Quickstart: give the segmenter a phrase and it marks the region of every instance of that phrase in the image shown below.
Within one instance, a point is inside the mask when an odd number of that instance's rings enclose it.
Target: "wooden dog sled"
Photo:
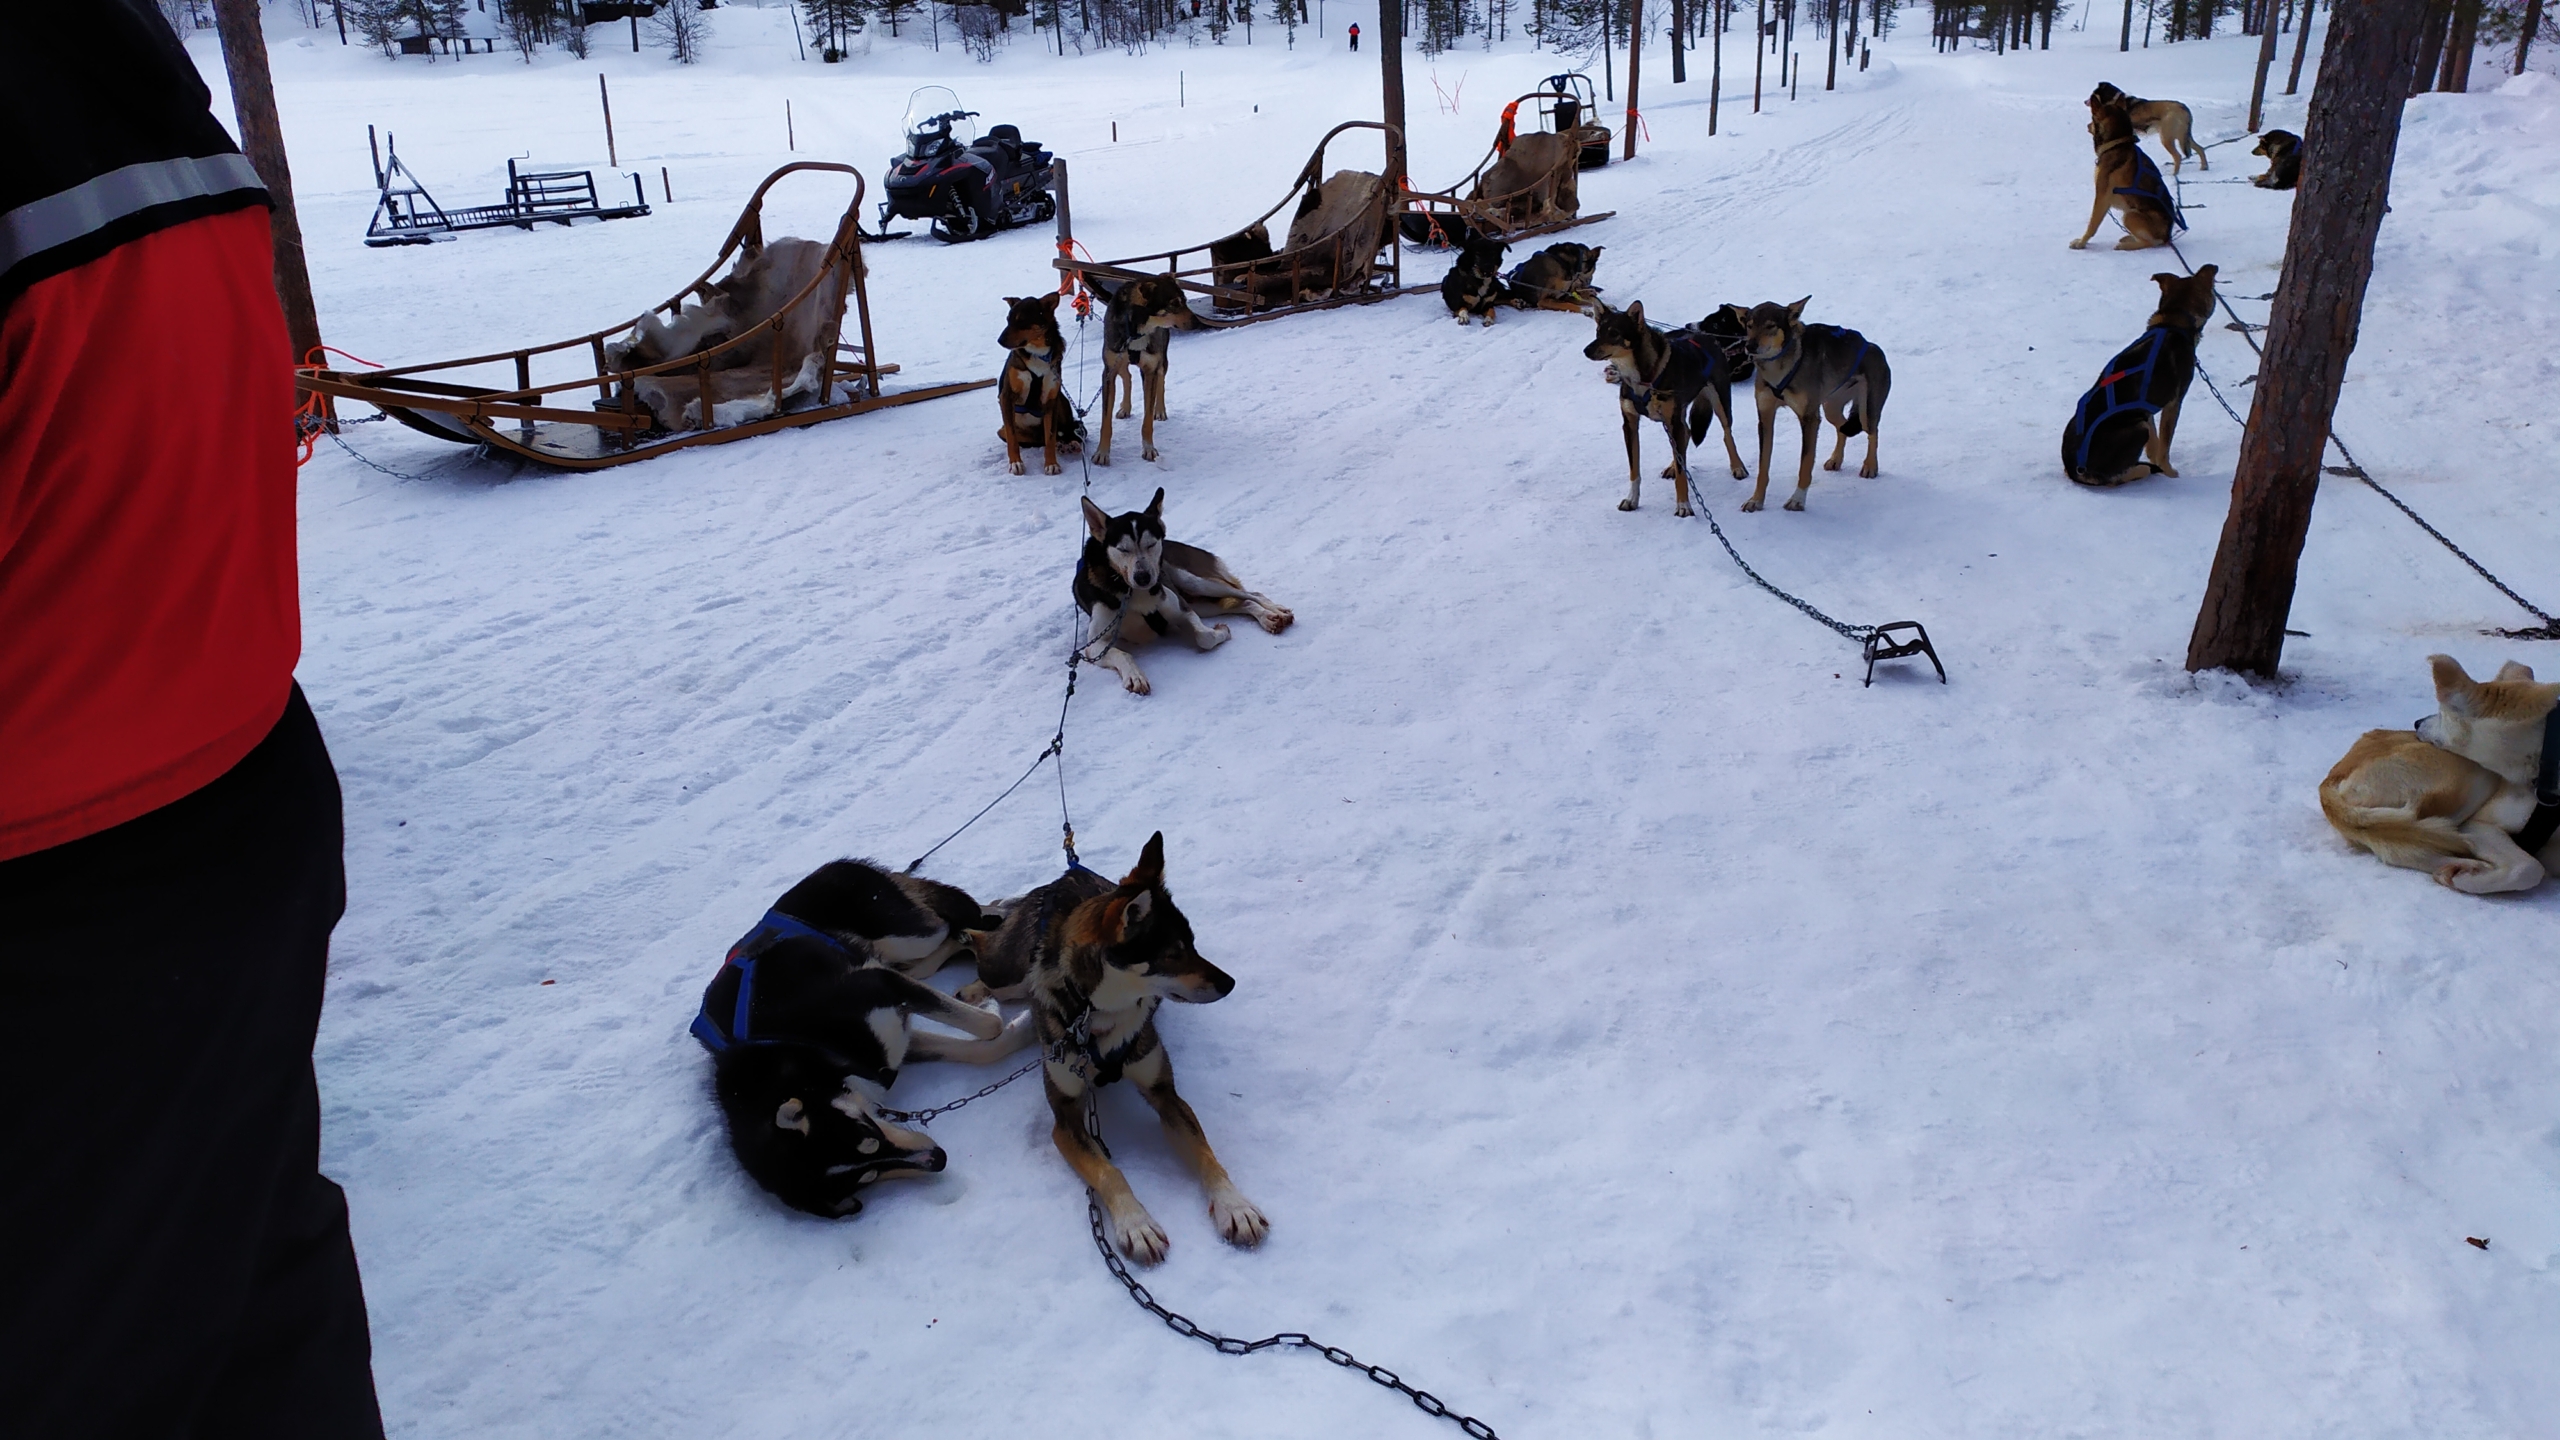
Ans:
[[[362,371],[309,368],[298,373],[300,389],[336,400],[361,401],[426,434],[462,443],[487,444],[555,467],[593,469],[995,385],[990,379],[884,393],[881,379],[899,368],[876,360],[858,221],[865,181],[855,168],[831,162],[797,162],[775,170],[758,186],[709,267],[667,301],[631,321],[558,342],[453,360]],[[722,269],[738,259],[731,283],[766,249],[761,212],[766,193],[794,172],[830,172],[852,177],[853,192],[814,276],[771,311],[734,334],[714,335],[698,349],[651,363],[617,362],[607,351],[639,345],[667,322],[684,321],[689,298],[702,306],[728,302]],[[654,408],[672,399],[689,428],[670,428]],[[858,325],[858,344],[842,336],[848,298]],[[807,337],[810,349],[797,356],[785,337]],[[722,409],[755,415],[723,424]],[[535,381],[536,367],[567,373]],[[591,389],[587,407],[572,408]]]
[[[1486,154],[1470,172],[1441,191],[1408,191],[1398,220],[1405,239],[1423,243],[1444,242],[1458,232],[1441,217],[1454,217],[1471,233],[1506,242],[1609,219],[1615,212],[1581,213],[1578,190],[1583,151],[1595,132],[1605,150],[1607,129],[1578,122],[1579,108],[1558,114],[1557,93],[1539,89],[1516,98],[1503,112],[1504,120]],[[1514,119],[1523,105],[1532,106],[1542,128],[1514,134]]]
[[[1387,181],[1381,176],[1350,170],[1324,175],[1327,145],[1347,130],[1376,130],[1392,145],[1401,145],[1400,132],[1380,122],[1349,121],[1326,131],[1288,192],[1258,218],[1219,240],[1159,253],[1106,261],[1076,260],[1064,163],[1056,168],[1059,271],[1112,287],[1148,274],[1170,274],[1186,292],[1208,303],[1191,307],[1202,326],[1219,328],[1388,298],[1401,292],[1400,247],[1396,244]],[[1295,200],[1300,204],[1287,245],[1269,253],[1267,223]],[[1237,250],[1258,228],[1264,233],[1263,254]]]

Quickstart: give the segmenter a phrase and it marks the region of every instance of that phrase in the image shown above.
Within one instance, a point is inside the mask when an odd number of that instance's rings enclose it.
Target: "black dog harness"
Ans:
[[[1047,388],[1054,383],[1051,356],[1024,346],[1012,352],[1022,360],[1022,369],[1033,378],[1019,401],[1009,401],[1008,408],[1014,416],[1045,417]]]
[[[1834,392],[1856,378],[1865,354],[1873,347],[1860,332],[1826,324],[1814,324],[1803,327],[1806,335],[1820,331],[1857,340],[1859,347],[1848,368],[1847,376],[1834,387]],[[1798,344],[1799,354],[1783,378],[1772,387],[1773,393],[1782,395],[1788,390],[1807,356],[1808,348],[1800,337]]]
[[[2094,439],[2101,424],[2117,415],[2138,411],[2154,416],[2164,407],[2148,398],[2153,374],[2170,332],[2167,326],[2154,326],[2134,343],[2144,351],[2138,363],[2103,375],[2081,398],[2074,419],[2082,431],[2073,468],[2075,474],[2086,472]]]
[[[735,1046],[777,1044],[781,1041],[753,1035],[750,1028],[757,959],[784,939],[801,938],[815,939],[843,954],[851,955],[841,941],[791,916],[770,910],[727,953],[722,968],[735,967],[740,973],[732,1015],[725,1027],[713,1012],[707,987],[703,1009],[692,1022],[690,1032],[713,1055],[723,1054]]]
[[[2177,200],[2155,163],[2136,144],[2132,150],[2137,182],[2132,186],[2116,188],[2112,193],[2131,197],[2152,199],[2163,206],[2172,219],[2176,231],[2188,228]]]
[[[1664,363],[1653,376],[1641,380],[1620,376],[1620,382],[1637,402],[1640,411],[1650,414],[1654,394],[1662,385],[1662,376],[1669,373],[1674,362],[1685,353],[1695,361],[1702,374],[1710,373],[1714,367],[1708,359],[1706,347],[1688,331],[1669,334]]]

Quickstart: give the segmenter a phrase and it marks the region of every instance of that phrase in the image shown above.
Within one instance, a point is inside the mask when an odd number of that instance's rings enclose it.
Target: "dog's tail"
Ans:
[[[1853,438],[1873,428],[1878,421],[1890,387],[1890,371],[1881,352],[1871,350],[1862,360],[1855,378],[1862,378],[1866,383],[1845,408],[1842,437]]]
[[[2324,815],[2343,837],[2388,863],[2403,868],[2432,869],[2437,860],[2479,858],[2470,841],[2447,821],[2418,819],[2411,807],[2378,807],[2354,805],[2338,793],[2335,780],[2320,786],[2319,798]]]

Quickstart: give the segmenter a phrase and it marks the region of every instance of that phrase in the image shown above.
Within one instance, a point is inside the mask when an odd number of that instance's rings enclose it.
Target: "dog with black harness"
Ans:
[[[1002,437],[1012,475],[1025,474],[1022,445],[1035,441],[1042,446],[1045,475],[1060,475],[1059,450],[1079,447],[1084,437],[1083,427],[1066,395],[1061,375],[1065,344],[1055,311],[1060,297],[1055,293],[1032,297],[1005,297],[1009,315],[997,341],[1008,351],[997,389],[1001,409]]]
[[[1232,637],[1228,626],[1204,621],[1198,609],[1243,613],[1272,635],[1294,623],[1294,613],[1263,594],[1248,589],[1226,562],[1210,551],[1167,539],[1162,514],[1164,490],[1158,487],[1147,509],[1110,516],[1088,498],[1080,502],[1089,531],[1071,588],[1075,604],[1087,617],[1091,637],[1080,658],[1114,671],[1131,693],[1146,694],[1153,688],[1131,651],[1133,646],[1177,634],[1202,652],[1220,647]]]
[[[2168,455],[2184,397],[2197,371],[2196,347],[2214,311],[2216,265],[2206,264],[2190,278],[2162,272],[2151,277],[2160,288],[2160,301],[2142,336],[2111,358],[2097,383],[2082,396],[2062,436],[2061,459],[2067,477],[2084,486],[2113,488],[2156,474],[2177,477]]]
[[[1120,418],[1130,418],[1133,400],[1143,405],[1141,427],[1142,459],[1155,462],[1160,456],[1153,439],[1154,422],[1168,417],[1165,400],[1171,332],[1196,327],[1199,322],[1180,283],[1170,275],[1146,275],[1114,286],[1095,277],[1094,285],[1106,295],[1103,346],[1103,387],[1099,402],[1102,419],[1093,464],[1109,466],[1113,431],[1113,400],[1116,387]],[[1132,388],[1130,372],[1134,362],[1140,386]]]
[[[1666,334],[1647,324],[1640,300],[1620,312],[1600,302],[1594,315],[1596,335],[1584,351],[1586,358],[1608,362],[1603,377],[1618,386],[1630,489],[1617,508],[1625,512],[1638,509],[1641,490],[1641,423],[1648,417],[1661,424],[1670,440],[1673,462],[1661,473],[1675,483],[1675,516],[1692,517],[1687,450],[1714,423],[1722,420],[1731,471],[1737,480],[1747,474],[1733,435],[1729,389],[1740,373],[1740,330],[1718,311],[1696,326]]]
[[[1820,424],[1827,418],[1837,431],[1836,447],[1822,468],[1836,472],[1843,464],[1847,439],[1864,433],[1868,442],[1860,476],[1873,479],[1878,473],[1878,425],[1890,390],[1891,374],[1885,353],[1857,331],[1830,324],[1807,324],[1800,319],[1809,296],[1791,304],[1727,305],[1728,317],[1745,333],[1744,351],[1754,367],[1759,443],[1758,483],[1740,508],[1748,513],[1762,510],[1769,481],[1775,416],[1782,406],[1798,416],[1802,441],[1798,486],[1783,508],[1801,513],[1808,496]]]
[[[1473,317],[1492,327],[1499,311],[1508,301],[1508,292],[1501,275],[1501,263],[1508,247],[1506,243],[1486,237],[1470,237],[1441,283],[1441,296],[1458,324],[1465,325]]]
[[[860,1190],[880,1180],[942,1171],[948,1158],[929,1136],[896,1124],[880,1108],[903,1066],[926,1059],[986,1063],[1028,1043],[1031,1021],[1026,1014],[1009,1027],[996,1013],[956,1000],[884,960],[883,951],[912,954],[918,966],[956,958],[1001,922],[951,886],[931,886],[932,910],[914,903],[914,890],[869,861],[834,861],[794,886],[731,948],[708,987],[690,1031],[714,1059],[714,1087],[740,1164],[760,1185],[797,1210],[834,1219],[861,1211]],[[967,1040],[909,1028],[916,1015],[962,1031]],[[965,921],[966,943],[948,945],[951,920]]]

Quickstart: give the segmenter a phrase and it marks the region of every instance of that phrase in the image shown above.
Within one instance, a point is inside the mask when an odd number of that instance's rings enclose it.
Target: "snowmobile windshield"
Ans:
[[[976,128],[972,122],[973,112],[965,110],[955,92],[945,87],[929,86],[913,91],[901,122],[909,158],[922,158],[935,154],[948,139],[966,148],[976,137]]]

